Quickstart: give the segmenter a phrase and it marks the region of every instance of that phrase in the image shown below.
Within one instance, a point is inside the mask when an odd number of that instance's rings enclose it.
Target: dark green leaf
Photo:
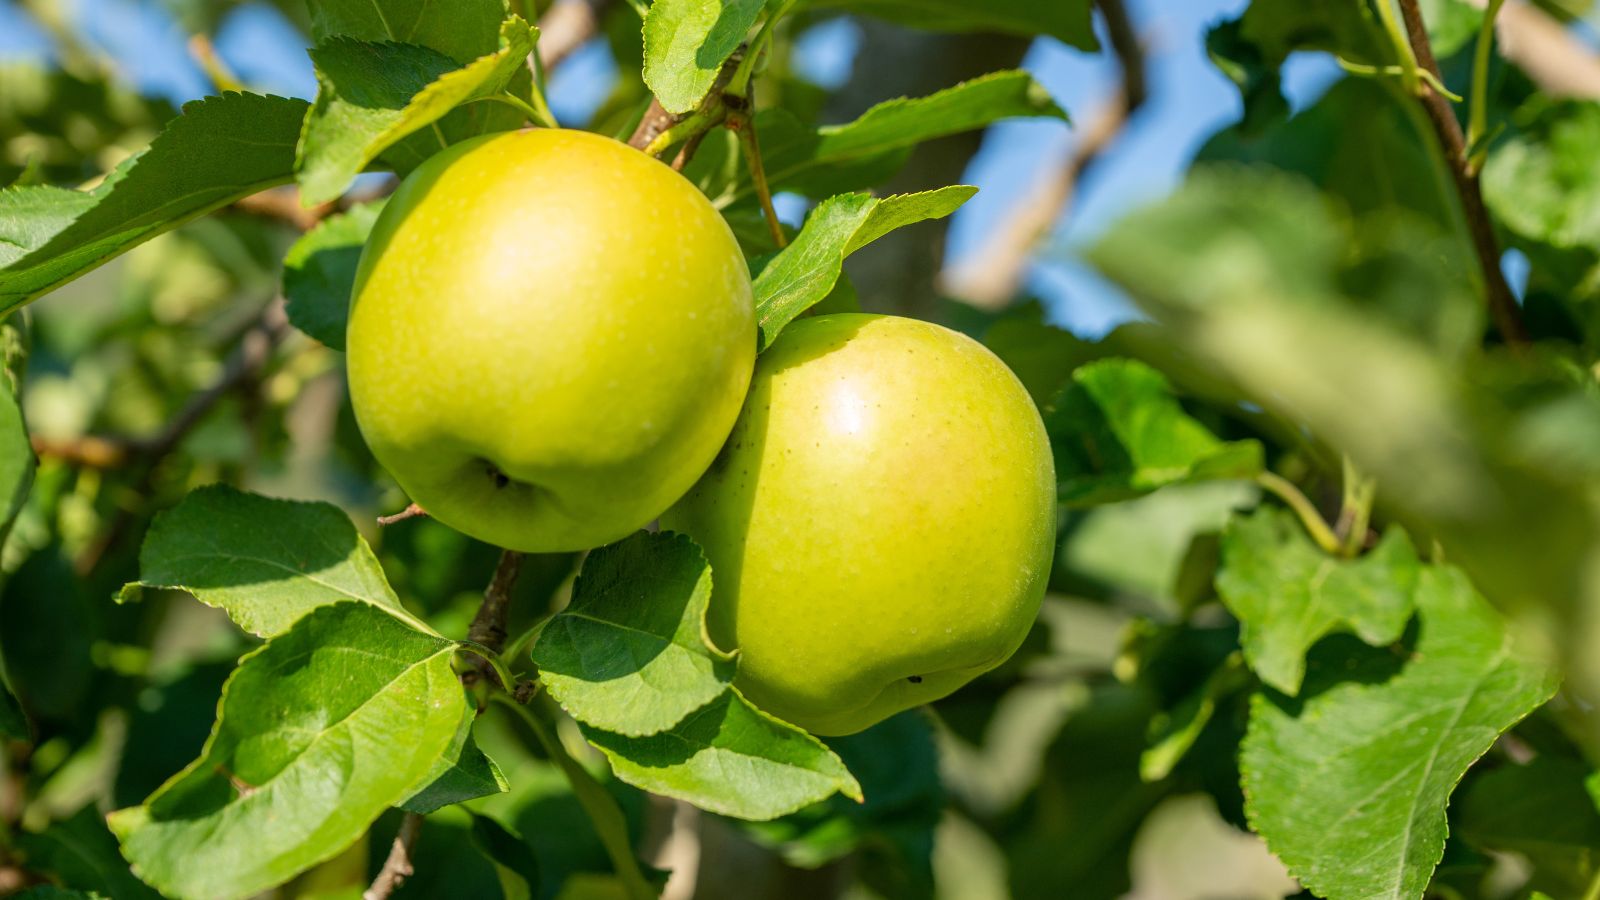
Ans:
[[[1109,359],[1086,364],[1073,371],[1071,382],[1052,404],[1044,419],[1054,452],[1060,501],[1070,505],[1090,505],[1132,498],[1170,484],[1197,480],[1249,478],[1262,471],[1262,449],[1256,441],[1223,442],[1181,409],[1164,375],[1135,360]]]
[[[92,191],[82,192],[43,187],[14,188],[0,192],[0,312],[12,309],[90,270],[143,241],[233,201],[289,180],[293,171],[295,146],[307,107],[304,101],[244,93],[230,93],[184,105],[184,114],[169,122],[147,150],[123,163]]]
[[[49,874],[63,886],[122,900],[155,900],[159,895],[133,876],[119,853],[116,841],[97,810],[90,804],[67,818],[52,823],[41,832],[17,834],[16,847],[26,857],[29,870]]]
[[[324,220],[296,241],[284,259],[283,285],[289,319],[297,328],[331,348],[342,351],[356,272],[362,250],[385,201],[359,205]]]
[[[1452,806],[1453,831],[1473,846],[1488,852],[1521,854],[1533,864],[1530,884],[1557,896],[1582,896],[1600,872],[1600,813],[1583,785],[1590,772],[1577,760],[1542,754],[1527,764],[1503,766],[1475,779]]]
[[[695,109],[710,90],[722,65],[739,46],[765,6],[765,0],[654,0],[645,16],[643,75],[646,84],[667,111],[682,114]]]
[[[569,606],[544,628],[532,652],[545,687],[567,712],[584,724],[623,735],[637,736],[662,732],[724,693],[736,670],[731,657],[713,647],[706,635],[705,617],[711,595],[712,573],[701,550],[686,535],[640,532],[618,543],[593,551],[585,562]]]
[[[381,812],[411,795],[431,777],[471,708],[452,668],[455,644],[416,630],[367,603],[348,602],[318,608],[244,659],[225,687],[216,725],[200,758],[137,807],[113,812],[109,822],[139,877],[163,891],[182,896],[243,897],[274,886],[345,849],[364,833]]]
[[[156,516],[140,552],[140,581],[123,589],[123,600],[135,596],[140,586],[185,589],[206,604],[223,609],[241,628],[264,637],[283,632],[306,613],[325,605],[353,599],[379,608],[414,628],[431,633],[431,629],[404,609],[385,579],[375,556],[344,513],[329,504],[280,500],[244,493],[223,484],[195,489],[176,506]]]
[[[515,886],[506,888],[507,898],[513,897],[512,890],[519,891],[523,897],[538,896],[541,882],[539,865],[532,850],[524,840],[494,819],[482,815],[472,814],[471,840],[496,866],[504,886],[508,876],[516,880]]]
[[[1525,120],[1514,134],[1493,147],[1481,176],[1485,201],[1504,225],[1520,237],[1562,249],[1583,248],[1600,254],[1600,217],[1594,213],[1600,206],[1600,103],[1585,100],[1552,104],[1540,99],[1535,107],[1518,114]]]
[[[22,382],[28,354],[28,338],[27,329],[21,313],[13,313],[0,322],[0,545],[4,542],[12,524],[24,505],[33,482],[37,464],[21,408]],[[0,724],[0,733],[4,733],[4,726]]]
[[[1400,640],[1413,609],[1412,592],[1422,566],[1403,530],[1391,528],[1372,552],[1353,560],[1334,559],[1315,546],[1290,511],[1265,505],[1251,515],[1236,517],[1222,535],[1222,566],[1216,576],[1217,593],[1242,626],[1241,643],[1250,666],[1265,683],[1291,696],[1299,692],[1305,669],[1305,654],[1319,639],[1336,630],[1350,629],[1370,645],[1383,646]]]
[[[496,50],[496,33],[506,13],[505,0],[452,0],[448,4],[431,0],[310,0],[312,38],[318,45],[333,37],[346,36],[367,41],[385,41],[409,43],[433,49],[462,64]]]
[[[463,720],[465,739],[461,746],[446,751],[444,758],[454,760],[447,769],[422,789],[398,804],[401,809],[423,815],[429,814],[446,806],[505,792],[508,788],[508,783],[500,769],[478,746],[471,736],[472,716]]]
[[[840,278],[844,259],[855,251],[895,229],[921,221],[948,216],[977,192],[976,188],[957,185],[917,194],[897,195],[880,199],[864,194],[849,194],[827,198],[810,214],[795,241],[766,262],[753,282],[761,350],[767,349],[789,322],[828,296]]]
[[[1307,889],[1326,897],[1421,897],[1444,850],[1447,805],[1452,790],[1471,764],[1506,730],[1551,696],[1557,684],[1555,673],[1514,641],[1505,624],[1458,570],[1432,567],[1421,574],[1415,591],[1421,630],[1413,654],[1404,660],[1387,651],[1370,651],[1362,668],[1343,645],[1339,656],[1330,654],[1328,678],[1308,679],[1304,701],[1261,693],[1252,700],[1250,725],[1241,749],[1241,773],[1250,825]]]
[[[504,23],[498,49],[460,67],[450,57],[425,47],[399,43],[374,43],[345,38],[333,39],[311,50],[319,84],[318,98],[309,115],[297,149],[297,178],[306,204],[336,199],[367,164],[411,133],[436,123],[461,104],[494,96],[505,90],[515,76],[526,71],[525,62],[537,37],[537,30],[514,16]],[[440,150],[453,141],[440,130],[434,136]]]
[[[860,800],[861,788],[837,756],[814,737],[761,712],[731,688],[720,697],[663,733],[634,738],[584,727],[584,735],[609,758],[617,777],[642,789],[685,800],[709,811],[751,820],[772,819],[837,793]]]

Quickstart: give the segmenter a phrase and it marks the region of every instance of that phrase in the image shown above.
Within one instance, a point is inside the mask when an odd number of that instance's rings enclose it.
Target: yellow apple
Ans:
[[[375,456],[428,514],[474,537],[524,552],[575,550],[613,542],[657,517],[691,486],[715,456],[734,423],[751,375],[757,341],[749,273],[735,238],[719,214],[692,184],[663,164],[612,139],[578,131],[541,129],[487,136],[458,144],[433,157],[405,179],[379,217],[359,264],[347,334],[349,386],[358,425]]]
[[[1039,413],[1022,384],[1000,360],[974,340],[937,325],[898,317],[846,314],[796,320],[758,361],[749,394],[729,442],[702,480],[662,519],[663,526],[687,533],[703,546],[713,567],[712,638],[740,653],[736,682],[753,702],[779,717],[822,735],[852,734],[902,710],[945,696],[1014,653],[1036,616],[1053,556],[1057,493],[1051,451]]]

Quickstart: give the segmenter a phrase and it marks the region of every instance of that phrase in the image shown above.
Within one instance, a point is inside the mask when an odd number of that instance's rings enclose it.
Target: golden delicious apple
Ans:
[[[360,260],[347,334],[349,384],[358,424],[372,451],[415,502],[441,521],[481,540],[523,551],[576,550],[615,541],[657,517],[703,473],[732,427],[752,372],[756,337],[749,271],[728,225],[695,187],[669,167],[615,140],[579,131],[540,129],[486,136],[460,143],[434,156],[405,179],[380,216]]]
[[[796,320],[759,360],[744,408],[726,447],[704,477],[661,521],[699,541],[714,568],[710,629],[715,642],[740,650],[737,683],[753,702],[779,717],[825,736],[856,732],[902,710],[945,696],[1015,652],[1037,614],[1053,555],[1057,495],[1051,451],[1039,413],[1021,383],[1000,360],[976,341],[937,325],[898,317],[846,314]]]

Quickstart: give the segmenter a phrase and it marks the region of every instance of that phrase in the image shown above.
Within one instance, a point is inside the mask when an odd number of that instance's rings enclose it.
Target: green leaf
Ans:
[[[654,0],[646,15],[643,29],[644,43],[643,76],[645,83],[667,111],[682,114],[694,110],[710,90],[722,65],[739,46],[765,6],[765,0]]]
[[[1140,776],[1144,782],[1157,782],[1167,778],[1193,747],[1215,714],[1218,702],[1238,689],[1249,680],[1238,654],[1234,652],[1209,674],[1199,688],[1176,704],[1172,709],[1160,712],[1152,719],[1149,744],[1140,756]]]
[[[369,41],[403,42],[433,49],[462,64],[495,50],[497,32],[505,15],[505,0],[453,0],[446,4],[433,0],[310,0],[312,39],[319,44],[338,35]]]
[[[1289,695],[1298,694],[1305,671],[1305,653],[1326,634],[1347,628],[1375,647],[1399,641],[1413,610],[1412,593],[1422,566],[1402,529],[1390,528],[1375,549],[1353,561],[1331,557],[1315,546],[1289,510],[1264,505],[1250,515],[1236,517],[1225,530],[1222,541],[1222,563],[1215,580],[1220,599],[1242,624],[1241,642],[1249,665],[1265,683]]]
[[[1059,499],[1065,504],[1083,506],[1129,499],[1170,484],[1201,480],[1250,478],[1262,470],[1262,447],[1254,440],[1223,442],[1182,410],[1165,376],[1143,363],[1124,359],[1106,359],[1085,364],[1074,371],[1070,382],[1055,399],[1044,419],[1055,457]]]
[[[641,532],[590,554],[575,585],[570,605],[543,628],[532,654],[548,692],[571,716],[588,725],[630,737],[665,731],[722,694],[734,678],[734,661],[711,645],[705,631],[705,618],[712,591],[712,572],[700,548],[685,535]]]
[[[244,659],[225,687],[216,725],[199,759],[136,807],[113,812],[109,821],[137,875],[163,892],[186,897],[242,897],[270,888],[341,852],[361,836],[382,811],[415,793],[452,743],[470,707],[452,667],[455,644],[417,630],[366,603],[349,602],[318,608]]]
[[[1027,37],[1048,35],[1078,49],[1092,51],[1099,47],[1093,32],[1090,0],[988,0],[980,3],[969,0],[813,0],[810,6],[839,8],[929,30],[960,32],[996,32]]]
[[[880,199],[864,194],[849,194],[830,197],[813,210],[793,242],[765,263],[753,283],[761,350],[768,348],[787,324],[830,294],[841,276],[844,258],[867,244],[900,227],[926,220],[947,217],[978,191],[975,187],[957,185],[915,194],[897,195]]]
[[[643,737],[628,737],[584,726],[584,736],[608,757],[618,778],[641,789],[684,800],[709,811],[744,819],[765,820],[786,814],[838,792],[860,801],[861,788],[836,755],[814,737],[758,710],[731,687],[718,699],[696,711],[666,732]]]
[[[1349,646],[1327,655],[1327,677],[1308,678],[1304,701],[1263,692],[1252,698],[1250,724],[1241,748],[1241,770],[1248,822],[1307,889],[1321,896],[1420,898],[1444,850],[1447,802],[1453,789],[1471,764],[1492,746],[1498,736],[1551,696],[1558,682],[1554,672],[1517,645],[1505,624],[1457,569],[1429,568],[1420,575],[1415,595],[1421,626],[1414,653],[1404,659],[1384,649],[1355,655]]]
[[[0,312],[9,311],[94,268],[143,241],[236,200],[289,180],[293,171],[295,145],[307,107],[304,101],[245,93],[230,93],[185,104],[182,115],[170,121],[146,151],[126,161],[91,191],[81,192],[49,187],[24,187],[0,191]]]
[[[811,129],[801,125],[790,113],[780,109],[765,110],[755,117],[771,189],[795,191],[819,198],[874,186],[898,169],[914,147],[928,140],[984,127],[998,120],[1015,117],[1067,118],[1065,114],[1027,71],[1007,70],[978,77],[925,97],[893,99],[874,106],[853,122]],[[730,142],[708,141],[686,171],[720,208],[755,196],[747,171],[735,164],[736,145]]]
[[[459,67],[450,57],[429,48],[401,43],[375,43],[337,37],[311,50],[319,85],[317,100],[306,120],[297,151],[297,177],[305,204],[336,199],[366,165],[409,134],[439,121],[459,105],[501,94],[518,74],[526,71],[525,62],[537,38],[537,29],[512,16],[501,29],[500,48]],[[441,132],[436,135],[440,150],[452,142]]]
[[[122,600],[132,599],[141,586],[186,590],[202,602],[224,610],[243,629],[266,638],[284,631],[309,612],[321,606],[352,600],[377,607],[419,631],[433,631],[405,610],[388,584],[373,553],[344,513],[329,504],[271,499],[218,484],[194,490],[176,506],[156,515],[140,552],[140,581],[123,588]]]
[[[4,542],[12,524],[25,503],[33,483],[37,464],[21,408],[22,378],[27,361],[29,336],[21,313],[16,313],[5,317],[0,323],[0,545]],[[0,724],[0,734],[5,730]]]
[[[506,792],[510,786],[501,770],[479,747],[471,735],[472,716],[463,720],[462,731],[466,736],[460,747],[453,752],[447,751],[444,759],[453,760],[445,771],[437,776],[422,789],[398,804],[401,809],[423,815],[429,814],[449,805]]]
[[[1588,769],[1579,761],[1543,753],[1526,764],[1502,766],[1475,779],[1452,806],[1454,833],[1476,848],[1488,852],[1520,854],[1533,864],[1530,884],[1557,896],[1581,897],[1600,871],[1600,814],[1584,787]]]
[[[26,742],[32,740],[32,731],[26,715],[10,686],[2,670],[0,672],[0,738]]]
[[[1515,133],[1492,147],[1481,176],[1485,202],[1503,225],[1521,238],[1564,249],[1583,248],[1600,253],[1600,218],[1594,211],[1600,208],[1600,169],[1596,149],[1600,140],[1600,102],[1579,101],[1551,104],[1541,98],[1533,109],[1518,112],[1523,121]]]
[[[386,200],[354,206],[348,211],[328,217],[298,239],[285,256],[282,281],[289,319],[294,326],[332,349],[343,350],[350,303],[359,259],[367,239]]]

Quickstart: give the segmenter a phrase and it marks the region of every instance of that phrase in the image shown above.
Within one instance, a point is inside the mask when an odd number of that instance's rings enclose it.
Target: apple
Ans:
[[[840,314],[797,320],[762,355],[730,441],[702,479],[662,518],[662,526],[689,534],[703,547],[712,566],[711,638],[721,646],[740,650],[736,683],[751,701],[780,718],[822,735],[852,734],[902,710],[943,697],[1013,654],[1037,615],[1053,556],[1057,496],[1052,456],[1041,416],[1018,378],[977,341],[937,325],[888,315]]]
[[[403,180],[376,223],[358,267],[346,337],[350,397],[361,432],[376,458],[427,513],[474,538],[521,551],[574,551],[613,542],[656,518],[688,489],[716,456],[736,418],[754,366],[756,331],[749,271],[731,230],[698,189],[668,166],[612,139],[580,131],[537,129],[472,138],[435,155]]]

